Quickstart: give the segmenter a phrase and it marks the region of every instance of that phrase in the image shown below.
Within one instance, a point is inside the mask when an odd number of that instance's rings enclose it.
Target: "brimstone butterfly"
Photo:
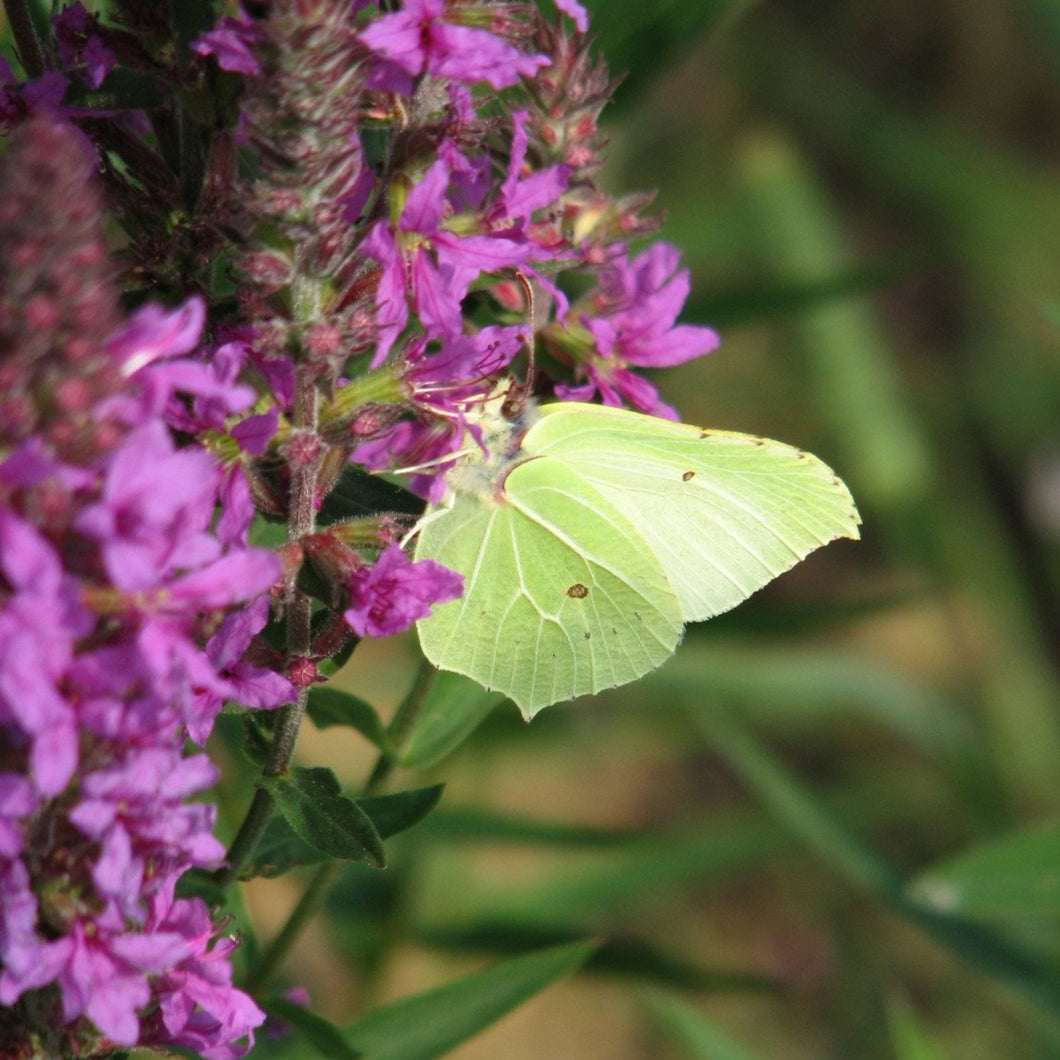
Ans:
[[[527,407],[514,421],[505,416],[502,398],[494,398],[477,411],[483,444],[447,473],[451,507],[430,511],[419,530],[416,559],[429,558],[465,575],[463,597],[440,605],[416,624],[422,648],[430,663],[507,694],[528,718],[548,704],[633,681],[661,664],[676,651],[686,622],[704,620],[733,607],[817,548],[839,537],[858,538],[859,517],[847,487],[817,458],[781,443],[742,434],[708,430],[616,408],[570,402]]]

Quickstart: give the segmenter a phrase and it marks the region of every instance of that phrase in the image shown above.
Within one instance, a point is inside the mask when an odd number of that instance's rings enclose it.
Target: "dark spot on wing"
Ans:
[[[586,631],[584,635],[585,639],[587,640],[591,639],[591,631]]]
[[[682,479],[685,483],[689,481],[695,477],[695,471],[687,471],[682,474]]]
[[[567,593],[568,596],[574,599],[583,599],[587,597],[589,593],[588,587],[580,583],[575,583],[568,588]]]

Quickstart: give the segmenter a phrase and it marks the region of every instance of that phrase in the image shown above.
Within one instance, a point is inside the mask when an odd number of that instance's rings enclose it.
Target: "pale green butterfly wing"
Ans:
[[[506,693],[528,717],[545,705],[632,681],[660,665],[675,651],[684,626],[677,597],[657,558],[615,506],[561,463],[542,457],[515,465],[495,494],[468,492],[458,495],[451,511],[433,513],[420,530],[415,557],[432,559],[465,575],[464,595],[460,599],[434,607],[432,615],[416,624],[426,659],[439,668],[464,674],[486,687]]]
[[[848,489],[825,464],[810,455],[781,443],[740,434],[707,430],[615,408],[575,403],[557,403],[540,408],[539,417],[523,439],[521,452],[528,456],[542,455],[565,466],[582,482],[607,497],[635,527],[644,544],[658,558],[676,592],[684,621],[703,620],[733,607],[820,546],[840,537],[857,538],[859,518]]]

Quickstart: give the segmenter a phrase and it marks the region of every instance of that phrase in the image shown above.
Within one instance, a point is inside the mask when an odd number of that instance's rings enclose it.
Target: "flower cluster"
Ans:
[[[214,368],[186,357],[200,340],[204,306],[197,299],[170,313],[149,304],[122,324],[101,247],[92,155],[79,131],[38,117],[13,133],[6,161],[0,239],[6,247],[1,308],[8,395],[2,420],[7,451],[0,462],[0,997],[9,1014],[0,1024],[0,1050],[5,1056],[90,1055],[134,1043],[183,1044],[209,1057],[232,1057],[264,1017],[250,999],[231,984],[230,950],[201,899],[176,897],[176,882],[188,869],[217,867],[225,853],[212,834],[213,806],[188,799],[212,786],[217,772],[203,753],[184,754],[186,738],[202,744],[224,700],[274,707],[294,694],[285,678],[245,661],[245,651],[268,617],[268,594],[281,569],[274,555],[243,543],[251,507],[225,488],[226,472],[203,448],[176,446],[166,411],[207,402],[240,410],[253,394],[243,386],[221,383]],[[27,305],[37,326],[25,335]],[[221,522],[212,525],[217,504],[225,505]]]
[[[185,1045],[208,1057],[237,1056],[262,1014],[231,982],[230,951],[200,900],[175,897],[178,877],[222,858],[206,803],[186,801],[211,785],[215,770],[202,754],[183,755],[185,738],[202,745],[223,702],[275,707],[320,678],[317,667],[356,639],[398,633],[462,590],[459,576],[431,562],[411,562],[400,545],[417,502],[441,500],[455,455],[475,436],[471,413],[508,377],[525,379],[536,394],[628,405],[650,414],[673,415],[642,371],[698,357],[718,342],[709,328],[676,324],[689,284],[673,247],[630,248],[654,227],[644,195],[615,200],[594,183],[606,143],[596,121],[614,86],[588,47],[586,12],[576,0],[558,0],[544,11],[526,0],[273,0],[227,17],[189,42],[174,45],[175,5],[114,0],[107,21],[74,2],[55,16],[51,41],[19,41],[24,80],[0,59],[0,127],[12,130],[0,229],[0,701],[0,1005],[17,1006],[18,1020],[0,1022],[0,1052],[17,1057],[38,1051],[84,1055],[131,1043]],[[378,470],[405,474],[411,503],[390,508],[359,486]],[[277,556],[246,544],[254,515],[288,523],[288,542]],[[273,584],[286,624],[285,654],[263,642]],[[117,252],[103,238],[91,175],[102,177]]]

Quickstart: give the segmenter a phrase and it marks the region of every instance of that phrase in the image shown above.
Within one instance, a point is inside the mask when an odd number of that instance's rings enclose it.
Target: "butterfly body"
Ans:
[[[423,524],[415,552],[464,574],[464,597],[442,605],[416,625],[428,660],[509,695],[528,717],[547,704],[632,681],[660,665],[676,650],[686,622],[706,619],[735,605],[818,547],[837,537],[857,537],[858,516],[847,488],[816,458],[780,443],[658,419],[621,409],[567,402],[528,409],[515,423],[507,423],[492,406],[483,410],[480,434],[487,456],[469,460],[446,476],[454,490],[451,510]]]

